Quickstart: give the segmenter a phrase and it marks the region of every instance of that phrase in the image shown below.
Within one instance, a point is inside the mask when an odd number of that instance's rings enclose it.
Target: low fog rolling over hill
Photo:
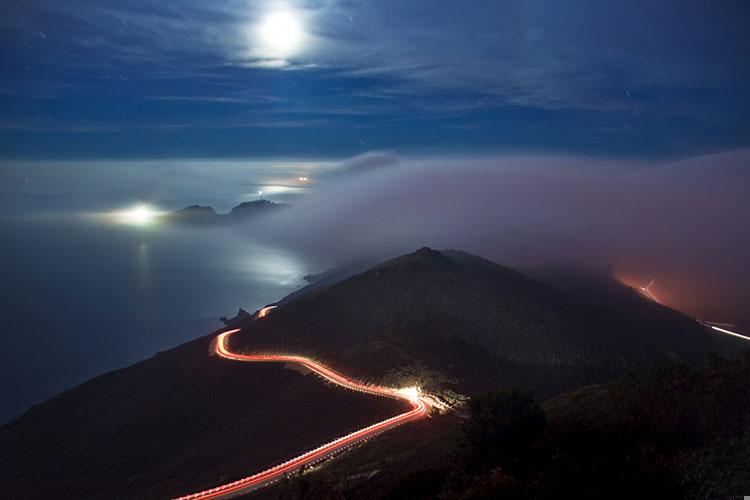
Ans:
[[[265,219],[264,228],[253,227],[253,234],[263,234],[309,252],[337,257],[341,264],[367,255],[394,255],[425,244],[438,248],[458,247],[513,267],[559,262],[577,262],[613,266],[615,274],[633,285],[655,281],[655,290],[663,302],[684,312],[706,319],[724,318],[731,322],[750,322],[746,305],[750,301],[745,284],[750,280],[750,264],[746,250],[750,243],[744,214],[750,214],[750,153],[744,150],[675,161],[617,161],[579,157],[519,155],[478,158],[399,158],[392,154],[370,154],[352,160],[287,211]]]
[[[462,393],[476,393],[496,387],[525,386],[543,396],[579,385],[607,380],[664,355],[686,360],[702,360],[714,346],[712,339],[694,320],[651,302],[610,279],[611,286],[622,288],[623,299],[610,302],[607,307],[583,301],[505,267],[460,251],[441,252],[425,248],[386,262],[337,283],[325,285],[285,301],[264,322],[247,321],[247,330],[232,339],[232,346],[242,351],[294,351],[321,358],[331,365],[354,370],[359,377],[381,383],[401,381],[401,385],[423,385],[432,390],[449,389]]]

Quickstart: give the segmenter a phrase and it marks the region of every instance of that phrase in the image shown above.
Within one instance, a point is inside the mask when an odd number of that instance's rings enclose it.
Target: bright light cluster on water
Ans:
[[[140,204],[130,209],[122,211],[118,215],[118,221],[124,224],[139,226],[144,226],[152,224],[161,213],[146,204]]]

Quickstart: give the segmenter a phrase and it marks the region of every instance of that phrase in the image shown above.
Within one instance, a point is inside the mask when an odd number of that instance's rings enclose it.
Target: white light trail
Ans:
[[[734,336],[742,339],[750,341],[750,337],[748,336],[742,335],[716,326],[710,325],[712,329],[728,335]]]

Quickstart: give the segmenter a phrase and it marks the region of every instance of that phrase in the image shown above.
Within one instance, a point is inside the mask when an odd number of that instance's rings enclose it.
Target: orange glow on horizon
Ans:
[[[647,286],[639,286],[638,289],[642,294],[654,301],[658,303],[662,302],[657,298],[652,289],[655,283],[655,279],[653,277]]]
[[[633,289],[646,298],[660,304],[670,306],[664,299],[660,290],[659,296],[655,291],[655,279],[651,279],[648,284],[644,285],[637,279],[632,278],[629,276],[625,276],[618,273],[614,278],[621,283],[626,286]]]

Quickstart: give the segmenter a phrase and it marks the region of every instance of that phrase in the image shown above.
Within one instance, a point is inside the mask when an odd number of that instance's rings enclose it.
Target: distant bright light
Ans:
[[[304,191],[305,188],[299,186],[289,185],[263,185],[261,189],[256,193],[259,195],[276,195],[281,194],[296,193]]]
[[[159,213],[147,205],[141,204],[131,209],[123,211],[119,215],[120,221],[126,224],[141,226],[151,224],[159,214]]]
[[[301,182],[307,182],[309,180],[307,176],[301,176],[297,179]]]
[[[405,387],[404,388],[400,388],[397,392],[402,395],[413,401],[420,399],[420,391],[418,387]]]
[[[261,52],[264,57],[283,59],[292,56],[300,50],[304,41],[305,33],[299,14],[291,10],[282,10],[272,12],[262,19],[257,29],[258,40],[261,45]]]
[[[652,279],[649,284],[644,287],[645,286],[638,286],[638,288],[641,292],[644,295],[654,301],[658,303],[660,303],[659,299],[656,296],[652,291],[651,289],[655,283],[655,279],[652,278]]]

